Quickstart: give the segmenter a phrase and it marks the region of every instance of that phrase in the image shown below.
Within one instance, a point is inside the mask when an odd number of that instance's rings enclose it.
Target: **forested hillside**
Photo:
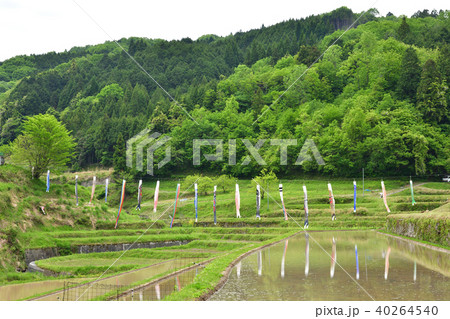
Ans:
[[[224,139],[226,155],[228,138],[237,139],[237,157],[238,163],[249,153],[238,139],[247,138],[254,144],[260,139],[298,139],[298,145],[289,147],[289,165],[280,165],[278,148],[266,142],[259,151],[271,169],[281,175],[317,174],[339,176],[355,176],[364,167],[367,173],[376,176],[437,174],[450,171],[449,106],[450,63],[449,58],[450,25],[447,11],[434,12],[422,11],[409,18],[396,17],[390,14],[379,18],[375,9],[365,13],[349,31],[343,32],[360,16],[344,7],[327,14],[283,22],[276,25],[222,37],[207,34],[195,41],[188,38],[177,41],[138,38],[122,39],[118,41],[189,113],[197,124],[178,106],[113,42],[38,56],[19,56],[0,63],[0,144],[6,145],[20,134],[22,121],[27,116],[43,113],[54,114],[71,131],[78,145],[73,163],[74,170],[93,164],[113,166],[115,156],[124,156],[123,147],[115,147],[146,127],[171,137],[172,161],[156,173],[161,174],[177,171],[192,170],[192,140],[202,138]],[[248,165],[229,166],[226,157],[223,162],[203,162],[197,169],[239,176],[254,176],[263,168],[253,161]],[[303,143],[308,137],[314,140],[326,163],[323,167],[309,162],[302,166],[293,165]],[[326,50],[325,54],[305,73],[306,69]]]

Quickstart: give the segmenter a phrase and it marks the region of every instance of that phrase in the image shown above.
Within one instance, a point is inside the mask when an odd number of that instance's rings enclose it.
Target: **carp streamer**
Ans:
[[[413,183],[411,178],[410,180],[410,185],[411,193],[412,205],[414,206],[416,202],[415,202],[414,198]]]
[[[239,186],[240,185],[236,184],[235,196],[236,210],[236,217],[238,218],[242,217],[240,215],[240,199]]]
[[[50,170],[48,170],[47,175],[47,182],[46,186],[47,186],[46,192],[49,192],[50,188]]]
[[[287,222],[288,218],[285,207],[283,196],[283,189],[282,184],[279,184],[279,189],[280,195],[282,206],[283,211],[285,220],[286,220]]]
[[[92,203],[94,196],[95,192],[96,180],[96,176],[94,176],[93,179],[92,189],[91,193],[91,197],[89,203],[89,204],[93,204]]]
[[[75,178],[75,191],[76,201],[76,205],[77,207],[79,203],[78,198],[78,175],[76,175]]]
[[[215,226],[217,224],[216,211],[216,194],[217,186],[214,186],[214,190],[213,203],[213,208],[214,218],[214,222]]]
[[[176,197],[175,196],[174,210],[171,223],[170,226],[171,229],[173,226],[173,224],[176,212],[178,200],[179,198],[180,188],[180,184],[177,184]]]
[[[329,197],[330,206],[332,215],[332,220],[336,220],[335,203],[335,201],[331,185],[332,184],[328,183]]]
[[[159,192],[160,181],[158,180],[156,185],[154,197],[154,205],[153,212],[156,213],[157,209],[158,200]]]
[[[381,181],[382,191],[382,195],[384,203],[385,206],[388,213],[390,213],[390,210],[387,203],[387,195],[384,183],[385,182]]]
[[[142,193],[142,180],[139,181],[138,190],[138,203],[136,209],[141,210]]]
[[[107,203],[108,187],[109,183],[109,179],[106,179],[105,184],[105,203]]]
[[[115,229],[117,228],[120,215],[123,205],[125,193],[126,180],[123,180],[121,193],[120,204],[116,221],[115,228]]]
[[[194,202],[195,210],[195,222],[199,221],[198,220],[198,186],[196,183],[194,184],[195,194]]]
[[[304,201],[305,217],[304,228],[308,228],[309,226],[309,221],[308,219],[309,215],[308,204],[307,189],[305,185],[303,187],[304,197]]]
[[[261,198],[260,189],[260,185],[256,185],[256,216],[259,220],[260,218],[260,206]]]

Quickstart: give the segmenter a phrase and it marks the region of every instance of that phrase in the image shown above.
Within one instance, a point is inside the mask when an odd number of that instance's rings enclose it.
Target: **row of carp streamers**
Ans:
[[[329,198],[332,220],[336,220],[336,205],[331,183],[328,183]],[[309,214],[307,188],[303,184],[304,201],[305,217],[304,228],[308,228],[309,224]],[[261,206],[261,189],[259,183],[256,186],[256,217],[261,218],[260,212]],[[115,228],[117,228],[118,222],[123,206],[124,201],[126,180],[123,180],[118,213]],[[236,183],[235,193],[236,217],[240,219],[240,196],[239,185]],[[279,189],[282,209],[286,222],[288,219],[288,214],[286,210],[283,194],[283,185],[279,183]],[[158,180],[155,187],[153,212],[156,213],[157,209],[160,185],[160,181]],[[177,184],[177,188],[173,214],[171,222],[171,227],[173,227],[176,211],[180,193],[180,184]],[[194,200],[195,212],[195,221],[198,222],[198,185],[194,183],[195,196]],[[384,181],[381,181],[382,193],[383,201],[388,213],[391,213],[387,202],[387,195]],[[142,187],[142,180],[140,180],[138,186],[138,203],[136,209],[140,210],[143,196]],[[217,190],[217,186],[214,186],[213,204],[214,224],[217,224],[216,203],[217,199],[216,194]],[[95,175],[93,178],[91,195],[89,204],[92,204],[95,193],[96,182],[97,180]],[[76,205],[79,206],[78,183],[78,174],[75,177],[75,187]],[[354,194],[354,205],[353,209],[356,214],[356,206],[357,190],[356,181],[353,182]],[[410,180],[410,185],[412,205],[415,205],[413,186],[412,178]],[[50,170],[48,170],[46,180],[47,192],[50,192]],[[105,203],[107,202],[109,179],[106,179],[105,184]]]

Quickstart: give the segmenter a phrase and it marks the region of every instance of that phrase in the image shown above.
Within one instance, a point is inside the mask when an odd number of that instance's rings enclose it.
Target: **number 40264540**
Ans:
[[[375,312],[376,312],[380,315],[386,315],[384,316],[393,315],[428,315],[432,315],[434,316],[438,314],[438,307],[436,306],[431,306],[433,307],[427,306],[424,307],[420,306],[399,306],[401,307],[395,306],[378,306]]]

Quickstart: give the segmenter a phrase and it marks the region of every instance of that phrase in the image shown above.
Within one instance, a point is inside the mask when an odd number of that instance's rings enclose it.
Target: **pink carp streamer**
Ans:
[[[156,213],[157,209],[158,200],[159,192],[160,181],[158,180],[156,185],[154,197],[154,205],[153,212]]]
[[[240,199],[239,186],[240,185],[236,184],[235,196],[236,210],[236,217],[239,218],[241,217],[240,212]]]
[[[282,184],[279,184],[279,189],[280,195],[282,206],[283,211],[284,215],[284,218],[287,222],[288,218],[287,213],[285,207],[283,196],[283,189]]]
[[[382,191],[382,195],[384,203],[385,206],[388,213],[390,213],[390,210],[387,203],[387,195],[384,183],[385,182],[381,181]]]
[[[115,228],[114,226],[115,230],[117,228],[120,215],[123,205],[125,193],[126,180],[123,180],[121,195],[121,197],[120,204],[116,221]]]
[[[334,196],[333,194],[332,187],[330,183],[328,183],[329,197],[330,206],[332,215],[332,220],[336,220],[335,202]]]
[[[94,176],[93,179],[92,189],[91,196],[89,203],[89,204],[93,204],[92,203],[94,196],[95,192],[96,180],[96,176]]]

